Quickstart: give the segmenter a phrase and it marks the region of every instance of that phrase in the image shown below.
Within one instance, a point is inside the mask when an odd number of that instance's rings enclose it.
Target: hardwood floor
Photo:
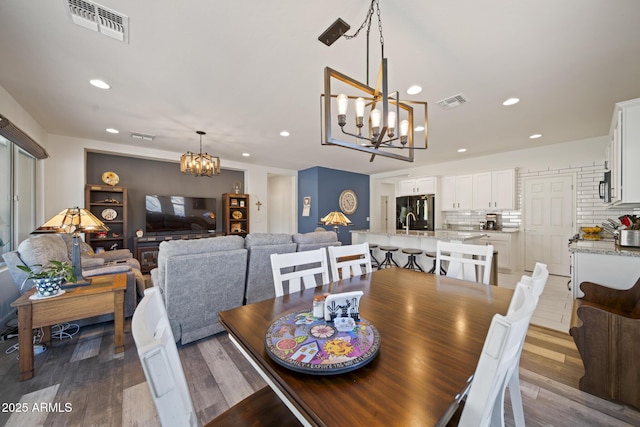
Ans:
[[[150,426],[159,424],[128,326],[125,336],[125,352],[117,355],[113,354],[113,325],[108,323],[83,328],[74,339],[59,341],[35,358],[35,378],[22,382],[18,381],[17,352],[5,354],[5,350],[16,342],[15,338],[0,343],[0,404],[0,425],[13,426]],[[520,376],[527,426],[640,426],[640,412],[629,407],[592,396],[577,389],[578,380],[583,374],[582,362],[569,334],[531,325],[522,355]],[[201,423],[210,420],[251,393],[266,385],[230,342],[225,334],[219,335],[181,347],[180,354],[191,391],[192,399]],[[507,426],[513,425],[510,409],[507,404]],[[367,425],[374,426],[376,420],[366,420]],[[16,408],[26,408],[26,412],[16,412]]]

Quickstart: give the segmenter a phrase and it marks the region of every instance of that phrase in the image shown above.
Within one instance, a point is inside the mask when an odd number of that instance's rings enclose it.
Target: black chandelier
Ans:
[[[341,18],[334,22],[318,39],[329,46],[340,37],[351,39],[356,37],[363,28],[367,27],[367,82],[364,84],[329,67],[325,67],[324,80],[324,92],[321,96],[322,122],[322,145],[336,145],[372,154],[370,162],[378,155],[411,162],[414,162],[414,149],[427,149],[427,102],[401,100],[398,91],[388,92],[387,60],[384,56],[384,41],[378,0],[372,0],[365,20],[353,35],[344,34],[350,27]],[[369,39],[371,23],[375,11],[377,15],[382,58],[375,88],[369,87]],[[424,146],[416,146],[413,132],[418,132],[415,126],[420,126],[424,131]],[[423,111],[424,124],[414,123],[414,107],[418,112]],[[353,101],[355,113],[352,120],[348,120],[349,102]],[[368,111],[368,131],[364,131],[366,111]]]

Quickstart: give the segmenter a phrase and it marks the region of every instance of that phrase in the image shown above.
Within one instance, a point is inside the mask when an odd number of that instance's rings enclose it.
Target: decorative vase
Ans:
[[[64,280],[64,276],[56,276],[58,277],[33,279],[33,281],[38,292],[42,296],[50,296],[55,295],[60,291],[60,287]]]

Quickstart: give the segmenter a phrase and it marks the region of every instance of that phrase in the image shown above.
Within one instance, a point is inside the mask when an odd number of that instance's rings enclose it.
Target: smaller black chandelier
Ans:
[[[201,130],[196,132],[200,137],[200,152],[197,154],[189,151],[181,156],[180,167],[181,172],[185,174],[190,174],[197,177],[202,176],[211,177],[215,175],[219,175],[221,173],[220,162],[220,157],[210,155],[202,152],[202,136],[207,134]]]

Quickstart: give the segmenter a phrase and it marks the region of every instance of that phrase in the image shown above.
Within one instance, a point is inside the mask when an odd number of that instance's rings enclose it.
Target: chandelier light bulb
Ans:
[[[379,132],[381,119],[381,114],[380,110],[376,109],[375,109],[371,111],[371,115],[370,115],[372,130],[374,138],[376,138],[379,136]]]
[[[360,134],[360,128],[364,127],[363,126],[364,120],[365,100],[361,97],[358,97],[355,102],[356,118],[356,125],[358,129],[358,134]]]
[[[371,122],[373,127],[378,127],[380,126],[381,118],[381,114],[380,110],[376,109],[373,109],[371,113]]]
[[[408,120],[402,120],[400,123],[400,141],[403,146],[407,143],[408,137],[409,124]]]
[[[396,112],[391,110],[388,114],[388,134],[391,139],[394,135],[395,133],[396,121]]]
[[[343,94],[339,94],[337,97],[338,117],[338,123],[341,127],[345,125],[346,123],[346,116],[348,104],[348,99],[347,95]]]

